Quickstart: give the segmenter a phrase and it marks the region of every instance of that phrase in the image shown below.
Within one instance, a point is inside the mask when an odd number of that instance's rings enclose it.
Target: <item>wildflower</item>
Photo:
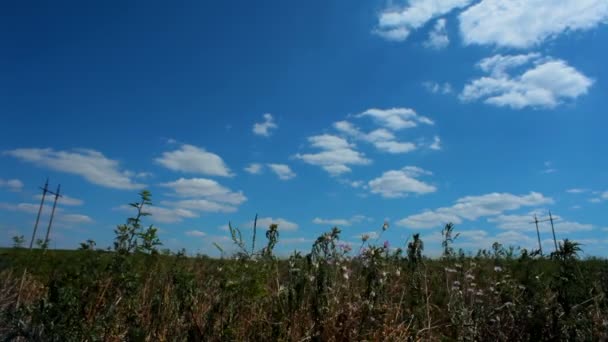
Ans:
[[[483,295],[483,291],[482,290],[478,290],[476,293],[477,296],[482,296]]]
[[[346,281],[347,280],[349,279],[349,274],[346,272],[344,274],[343,272],[343,277]]]
[[[453,286],[460,286],[461,285],[459,281],[457,281],[457,280],[453,282]]]
[[[466,274],[465,278],[468,280],[473,280],[476,278],[471,274]]]
[[[382,230],[385,231],[389,228],[389,223],[386,221],[385,221],[382,227]]]
[[[455,269],[449,268],[446,267],[445,270],[447,273],[456,273],[457,271]]]
[[[395,272],[396,276],[399,277],[400,275],[400,271],[398,268]]]
[[[476,287],[476,283],[471,283],[470,286],[472,287]]]
[[[383,249],[388,249],[390,246],[390,244],[388,240],[387,239],[384,243],[383,247],[385,248]]]
[[[366,242],[370,238],[369,234],[363,234],[361,237],[362,242]]]
[[[523,285],[518,285],[518,287],[520,290],[524,290],[527,288]]]
[[[371,291],[370,296],[370,297],[374,298],[376,295],[374,291]]]
[[[495,266],[494,269],[495,272],[502,272],[503,268],[502,270],[502,267],[498,266]]]
[[[310,275],[309,278],[309,279],[312,283],[315,279],[315,276],[314,275]]]
[[[462,267],[462,265],[458,263],[456,263],[455,266],[457,269],[461,269]]]

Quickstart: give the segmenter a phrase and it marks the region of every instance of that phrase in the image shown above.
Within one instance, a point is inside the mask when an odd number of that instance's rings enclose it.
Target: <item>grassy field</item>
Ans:
[[[526,251],[516,254],[497,243],[473,257],[452,249],[451,244],[457,236],[453,226],[447,225],[443,232],[443,257],[435,259],[424,258],[424,243],[415,234],[404,250],[362,241],[363,248],[354,250],[340,242],[340,230],[335,228],[318,237],[308,253],[296,253],[282,260],[274,256],[273,249],[280,242],[279,227],[272,225],[259,232],[257,250],[250,241],[242,241],[239,230],[231,229],[230,233],[239,251],[229,258],[215,259],[159,252],[154,228],[140,225],[147,199],[142,195],[142,201],[133,205],[138,214],[116,229],[115,247],[110,251],[95,250],[93,242],[83,243],[81,250],[65,251],[14,248],[0,250],[0,340],[69,341],[344,341],[464,340],[507,341],[605,340],[608,336],[608,261],[601,259],[578,260],[578,244],[566,240],[551,257],[542,258]]]

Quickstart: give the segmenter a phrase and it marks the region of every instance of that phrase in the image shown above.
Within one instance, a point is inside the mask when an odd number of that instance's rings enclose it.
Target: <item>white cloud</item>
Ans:
[[[278,128],[278,126],[274,121],[274,119],[271,114],[267,113],[263,115],[264,121],[261,123],[255,123],[253,127],[253,132],[254,134],[267,137],[271,135],[271,131],[277,128]]]
[[[180,147],[180,149],[169,152],[164,152],[161,157],[155,159],[156,162],[171,170],[181,172],[201,174],[205,175],[229,177],[233,175],[228,167],[224,162],[221,157],[202,148],[185,144]]]
[[[416,145],[410,142],[403,142],[397,141],[395,135],[390,131],[383,128],[374,130],[368,133],[364,133],[360,129],[350,122],[345,121],[334,122],[334,128],[340,132],[349,136],[355,139],[365,141],[374,145],[379,150],[384,152],[396,154],[401,153],[406,153],[416,149]]]
[[[189,178],[191,179],[181,178],[175,181],[161,184],[161,186],[171,188],[177,196],[182,197],[203,198],[211,201],[225,203],[234,205],[238,205],[246,201],[247,199],[241,191],[237,192],[234,192],[213,180],[204,178]]]
[[[516,231],[532,232],[536,232],[536,227],[534,223],[534,214],[543,222],[539,222],[539,231],[542,233],[550,233],[551,229],[550,222],[545,221],[545,218],[542,212],[534,211],[524,215],[501,215],[494,217],[488,219],[488,222],[495,223],[498,228]],[[577,222],[564,220],[563,218],[557,215],[553,215],[554,222],[554,226],[556,233],[569,233],[581,231],[589,231],[595,227],[590,224],[585,224]]]
[[[5,187],[10,191],[15,192],[20,192],[22,189],[24,185],[20,180],[16,179],[7,179],[9,180],[0,179],[0,188]]]
[[[566,32],[581,30],[588,30],[608,21],[608,3],[604,0],[556,0],[552,1],[542,0],[483,0],[463,11],[459,16],[461,33],[465,44],[495,45],[504,47],[525,48],[536,46],[547,40]]]
[[[106,158],[101,152],[88,149],[75,149],[71,151],[56,151],[50,148],[41,149],[39,148],[22,148],[4,152],[5,154],[36,165],[58,171],[77,175],[81,176],[91,183],[111,188],[122,189],[140,189],[146,186],[143,184],[134,183],[129,175],[129,171],[121,170],[118,161]]]
[[[294,231],[298,229],[298,224],[294,223],[282,218],[260,217],[257,221],[257,225],[258,229],[264,229],[268,228],[272,224],[277,224],[279,231]],[[247,225],[253,228],[253,221],[249,221]]]
[[[463,8],[473,1],[471,0],[411,0],[405,8],[395,9],[389,9],[382,12],[379,16],[378,26],[373,32],[388,40],[398,41],[402,41],[406,40],[410,32],[421,27],[434,18],[442,16],[458,8]]]
[[[466,220],[475,220],[481,217],[495,216],[501,214],[506,211],[516,210],[522,207],[535,206],[546,204],[553,203],[552,199],[535,192],[532,192],[527,195],[515,195],[508,193],[493,193],[477,196],[468,196],[458,199],[455,204],[449,207],[443,207],[433,210],[428,210],[418,214],[411,215],[397,222],[398,225],[405,226],[411,228],[431,228],[440,226],[446,223],[451,222],[458,224]]]
[[[416,167],[407,166],[400,170],[392,170],[384,172],[381,176],[370,181],[368,183],[369,188],[372,193],[379,194],[383,197],[388,198],[394,198],[403,197],[410,193],[423,194],[435,192],[437,190],[435,186],[428,184],[416,179],[422,175],[431,174],[427,171]]]
[[[231,213],[237,211],[237,207],[231,204],[216,202],[206,199],[186,199],[188,200],[170,201],[161,201],[162,206],[163,205],[180,209],[185,209],[189,211],[196,212],[227,213]]]
[[[418,126],[418,124],[422,124],[433,125],[434,123],[432,120],[426,117],[418,115],[413,109],[407,108],[402,108],[380,109],[373,108],[357,115],[357,117],[369,117],[375,120],[379,124],[390,130],[400,130],[406,128],[412,128]]]
[[[452,87],[450,83],[449,82],[445,82],[442,84],[436,82],[428,81],[427,81],[422,83],[423,87],[428,91],[434,94],[438,94],[438,93],[446,95],[446,94],[450,94],[452,91]]]
[[[206,233],[199,230],[190,230],[185,232],[185,235],[193,237],[203,237],[207,235]]]
[[[179,208],[169,208],[157,206],[145,206],[143,211],[152,214],[144,219],[145,221],[167,223],[174,223],[181,222],[187,218],[195,218],[199,216],[196,213],[190,210]],[[133,207],[127,205],[123,205],[115,209],[117,209],[126,213],[133,213]]]
[[[430,149],[435,150],[441,150],[441,141],[439,136],[434,136],[433,142],[429,147]]]
[[[566,190],[567,193],[574,194],[578,194],[585,193],[589,191],[588,189],[577,188],[574,188]]]
[[[293,172],[289,166],[285,164],[273,164],[271,163],[266,165],[282,180],[288,180],[293,178],[297,175]]]
[[[334,226],[348,226],[365,221],[369,221],[370,219],[362,215],[355,215],[348,219],[341,219],[337,218],[333,219],[326,219],[317,217],[312,220],[314,224]]]
[[[61,194],[61,196],[58,200],[58,205],[75,206],[80,206],[84,204],[84,201],[80,199],[74,198],[67,195]],[[43,195],[39,194],[34,196],[34,198],[40,200],[42,196]],[[54,198],[54,196],[52,195],[47,195],[46,199],[48,200],[49,196]]]
[[[61,207],[57,207],[55,211],[54,222],[57,226],[66,227],[70,227],[74,225],[95,222],[92,218],[86,215],[80,214],[66,213]],[[0,203],[0,209],[15,212],[22,212],[27,214],[36,215],[38,212],[40,204],[28,203],[20,203],[16,204],[4,203]],[[49,217],[52,211],[52,205],[44,205],[41,215],[45,217]]]
[[[425,47],[432,48],[438,50],[445,48],[449,45],[449,40],[446,28],[446,20],[442,18],[437,20],[433,29],[429,34],[427,41],[423,42]]]
[[[258,163],[251,163],[245,168],[243,169],[247,172],[251,174],[259,174],[262,172],[263,166],[262,164]]]
[[[351,222],[347,219],[325,219],[317,217],[315,218],[311,221],[315,224],[323,225],[340,226],[350,226]]]
[[[61,214],[57,216],[57,222],[63,224],[77,224],[92,223],[93,219],[86,215],[80,214]]]
[[[508,56],[498,55],[481,60],[478,65],[481,69],[489,75],[474,80],[467,84],[460,95],[461,101],[471,101],[483,99],[485,103],[497,106],[508,106],[515,109],[521,109],[527,107],[553,108],[568,99],[572,100],[587,93],[594,82],[562,60],[547,58],[542,58],[537,54],[522,55]],[[533,66],[529,67],[521,74],[508,73],[508,71],[531,63],[534,62]]]
[[[545,161],[547,162],[544,162],[544,169],[540,172],[544,174],[549,174],[556,173],[558,170],[553,167],[553,163],[549,161]]]
[[[311,147],[320,149],[321,151],[316,153],[300,154],[296,154],[295,157],[309,164],[319,166],[332,175],[335,176],[351,171],[349,165],[367,165],[371,163],[371,160],[367,159],[364,154],[354,149],[354,146],[344,139],[337,136],[326,134],[313,136],[308,138]]]

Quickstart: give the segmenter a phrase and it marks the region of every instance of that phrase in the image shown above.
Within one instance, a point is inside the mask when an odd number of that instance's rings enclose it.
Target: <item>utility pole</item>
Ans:
[[[538,219],[536,213],[534,216],[534,221],[529,223],[535,223],[537,233],[538,243],[540,254],[542,258],[543,255],[542,246],[541,241],[539,229],[538,223],[540,222]]]
[[[48,187],[48,178],[47,178],[45,183],[44,188],[41,188],[43,191],[40,205],[35,223],[34,229],[32,235],[29,247],[29,251],[30,250],[32,249],[36,234],[39,221],[47,192],[49,192]]]
[[[57,188],[57,190],[55,194],[54,192],[55,197],[51,215],[49,223],[47,229],[45,238],[44,243],[45,248],[43,253],[46,253],[47,248],[48,250],[49,237],[52,224],[56,207],[58,200],[59,197],[63,197],[60,194],[60,189],[61,185],[59,184]]]
[[[558,247],[556,239],[555,231],[554,226],[554,221],[551,213],[549,210],[549,220],[551,224],[552,231],[554,242],[555,248],[555,252],[559,251],[558,250]]]

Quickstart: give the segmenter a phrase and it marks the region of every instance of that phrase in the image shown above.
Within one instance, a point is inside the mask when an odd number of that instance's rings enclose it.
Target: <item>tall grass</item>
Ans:
[[[142,193],[141,200],[132,204],[138,214],[116,229],[116,242],[112,251],[95,250],[94,241],[86,241],[78,251],[27,251],[17,248],[3,251],[0,260],[0,340],[71,341],[321,341],[489,340],[493,341],[600,340],[608,338],[608,261],[596,259],[578,260],[579,245],[565,240],[552,258],[541,258],[525,251],[517,255],[498,244],[472,258],[455,251],[451,246],[458,236],[452,224],[443,229],[442,258],[434,259],[424,258],[424,243],[417,234],[409,240],[405,251],[364,239],[358,251],[340,242],[340,229],[334,228],[318,237],[307,254],[295,253],[288,258],[278,259],[272,251],[280,241],[280,226],[267,226],[264,243],[244,241],[239,229],[230,225],[230,234],[238,251],[228,258],[215,259],[157,252],[159,242],[153,227],[142,227],[141,220],[150,201],[150,193]],[[29,271],[24,286],[18,294],[21,272],[26,266]],[[379,233],[390,227],[384,225]]]

